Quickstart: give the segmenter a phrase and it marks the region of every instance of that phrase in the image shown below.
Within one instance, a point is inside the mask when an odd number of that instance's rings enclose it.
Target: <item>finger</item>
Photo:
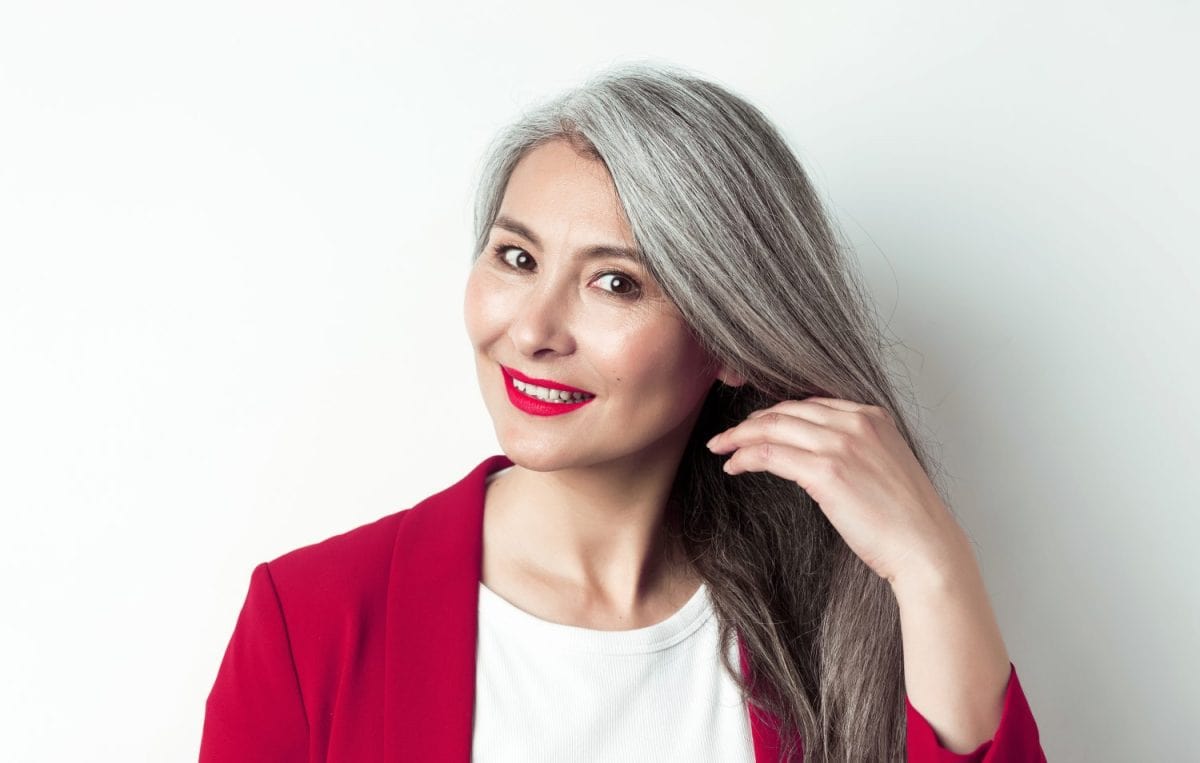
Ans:
[[[847,435],[836,429],[778,410],[768,410],[759,416],[748,418],[741,423],[715,436],[707,445],[713,453],[723,453],[761,443],[772,443],[805,449],[814,452],[840,448],[846,445]]]
[[[754,418],[772,411],[779,411],[804,418],[843,431],[855,433],[863,432],[874,427],[868,426],[868,421],[895,423],[894,419],[886,409],[845,400],[826,398],[807,398],[803,400],[786,400],[767,408],[755,411],[746,418]]]
[[[798,402],[809,402],[838,410],[856,413],[860,413],[886,420],[894,420],[891,412],[880,406],[864,404],[848,400],[813,396]]]
[[[774,443],[761,443],[740,449],[727,460],[723,468],[730,475],[746,472],[768,472],[797,483],[818,501],[817,492],[822,492],[821,487],[826,489],[839,475],[836,459],[814,453],[800,448]]]
[[[864,404],[850,400],[837,398],[818,396],[811,396],[803,399],[801,402],[807,402],[814,403],[841,410],[852,411],[857,411],[868,406]]]
[[[756,410],[747,415],[747,420],[775,412],[779,412],[806,419],[815,423],[828,424],[832,419],[834,413],[839,411],[831,407],[809,402],[810,398],[802,400],[784,400],[766,408]]]

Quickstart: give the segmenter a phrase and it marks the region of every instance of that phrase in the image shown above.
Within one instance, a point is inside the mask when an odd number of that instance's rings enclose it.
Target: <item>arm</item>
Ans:
[[[268,565],[262,562],[252,573],[249,590],[207,702],[199,758],[202,763],[293,761],[307,759],[308,726],[286,626]]]
[[[979,763],[995,761],[1045,762],[1035,722],[1003,642],[981,575],[964,535],[962,544],[944,566],[891,580],[900,611],[906,689],[908,760],[944,763]]]
[[[808,493],[854,553],[892,586],[900,612],[909,726],[909,761],[994,763],[1044,760],[1029,706],[1013,697],[1020,685],[1008,682],[1012,669],[969,542],[897,426],[892,414],[883,408],[835,398],[813,397],[786,401],[750,413],[744,421],[713,437],[707,445],[716,454],[732,452],[724,467],[729,474],[763,470],[794,481]]]

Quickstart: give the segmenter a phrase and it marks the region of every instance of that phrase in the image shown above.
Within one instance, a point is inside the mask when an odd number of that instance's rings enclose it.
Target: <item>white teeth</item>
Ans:
[[[534,385],[526,384],[514,378],[513,386],[524,394],[544,401],[557,403],[576,402],[594,397],[585,393],[569,392],[564,390],[550,389]]]

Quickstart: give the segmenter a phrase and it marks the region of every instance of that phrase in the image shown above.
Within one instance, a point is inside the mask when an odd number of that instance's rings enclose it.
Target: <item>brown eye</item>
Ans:
[[[605,289],[618,296],[634,296],[639,292],[639,288],[637,284],[634,280],[622,273],[618,272],[608,272],[600,275],[598,279],[610,279],[608,282],[610,288]]]
[[[525,269],[521,265],[533,263],[532,257],[524,250],[515,246],[501,244],[494,248],[494,254],[501,260],[510,267],[515,267],[519,269]],[[514,256],[509,255],[513,252],[518,253]]]

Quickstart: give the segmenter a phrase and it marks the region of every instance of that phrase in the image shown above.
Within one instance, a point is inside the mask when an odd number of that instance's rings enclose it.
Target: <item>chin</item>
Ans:
[[[526,439],[500,437],[499,441],[502,451],[514,464],[531,471],[548,472],[575,467],[581,465],[580,454],[575,449],[560,443],[530,441]]]
[[[582,442],[566,440],[542,439],[498,436],[498,441],[502,451],[513,463],[529,471],[550,472],[572,469],[584,469],[596,467],[637,468],[655,457],[654,447],[626,450],[632,443],[622,442],[623,447],[615,451],[599,447],[593,438]]]

